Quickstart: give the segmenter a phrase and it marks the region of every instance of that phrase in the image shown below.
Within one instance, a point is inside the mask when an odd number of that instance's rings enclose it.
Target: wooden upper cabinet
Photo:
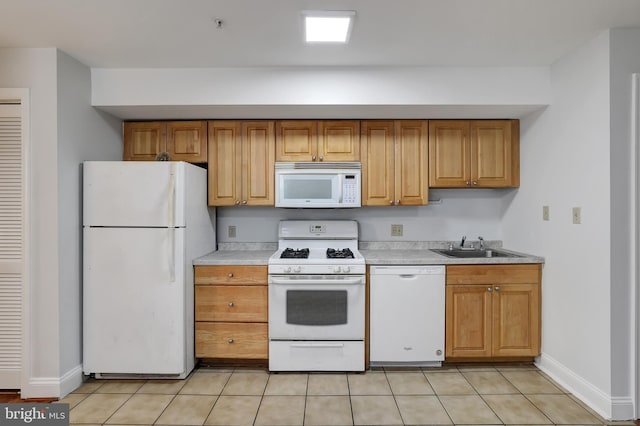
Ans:
[[[273,206],[275,201],[274,192],[274,159],[275,155],[274,126],[274,121],[210,121],[208,129],[209,134],[208,161],[209,190],[208,203],[212,206],[254,205],[267,206]]]
[[[166,150],[169,154],[171,160],[176,161],[184,161],[194,163],[203,163],[207,162],[207,125],[206,121],[176,121],[166,123]]]
[[[317,121],[292,120],[286,121],[276,121],[276,161],[284,161],[288,162],[301,161],[316,161],[317,157]]]
[[[423,120],[404,120],[394,121],[369,120],[361,122],[362,199],[362,204],[370,206],[405,205],[424,205],[428,203],[427,167],[427,122]]]
[[[471,178],[470,161],[471,150],[469,136],[469,125],[468,121],[450,120],[441,120],[437,121],[429,121],[429,180],[430,187],[466,187]]]
[[[242,167],[241,121],[209,121],[208,126],[208,204],[212,206],[234,206],[236,201],[241,199]]]
[[[193,163],[203,163],[207,161],[207,121],[155,121],[153,122],[124,122],[124,148],[123,159],[137,161],[155,161],[158,154],[162,152],[167,152],[171,161],[185,161]]]
[[[436,188],[485,187],[519,187],[519,120],[431,120],[429,124],[429,160],[430,164],[429,185]]]
[[[317,141],[318,145],[317,154],[319,161],[339,162],[344,161],[360,161],[360,121],[346,120],[337,120],[333,121],[318,121],[318,132],[319,136]]]
[[[128,161],[155,161],[158,153],[166,150],[166,128],[163,122],[124,122],[124,147],[123,160]]]
[[[428,129],[426,120],[402,120],[395,122],[395,192],[397,205],[426,205],[428,201],[428,140],[427,135]]]
[[[274,186],[275,172],[275,154],[274,121],[244,121],[242,125],[242,160],[243,176],[242,185],[243,189],[242,204],[258,206],[273,206],[275,202],[275,190]]]
[[[318,161],[332,162],[349,161],[360,161],[360,146],[359,142],[360,132],[360,121],[354,120],[287,120],[276,122],[276,161],[288,161],[292,162],[301,161],[307,162]]]
[[[380,206],[393,205],[395,198],[395,134],[393,121],[386,121],[370,120],[361,122],[361,140],[362,205],[373,206]]]

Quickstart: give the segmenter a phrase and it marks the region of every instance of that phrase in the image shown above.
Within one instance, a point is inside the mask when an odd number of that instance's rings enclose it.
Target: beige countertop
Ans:
[[[498,248],[502,251],[513,253],[519,257],[467,258],[452,258],[433,252],[429,248],[445,248],[444,242],[429,242],[387,243],[361,243],[359,250],[365,258],[366,264],[377,265],[391,265],[468,264],[510,264],[533,263],[544,263],[544,258],[537,256],[505,249],[500,247],[502,243],[490,241],[488,247]],[[227,243],[219,246],[219,250],[212,252],[193,261],[193,265],[267,265],[269,257],[277,250],[277,243]]]

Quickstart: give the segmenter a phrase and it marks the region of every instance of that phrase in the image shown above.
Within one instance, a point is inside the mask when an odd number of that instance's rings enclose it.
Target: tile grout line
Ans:
[[[435,388],[430,382],[427,376],[425,371],[421,369],[422,373],[432,389],[436,398],[444,411],[451,422],[451,426],[452,425],[456,426],[450,414],[442,402]]]
[[[226,386],[234,372],[235,372],[235,368],[234,368],[225,382],[216,398],[212,406],[204,420],[203,424],[206,423],[207,419],[210,417],[212,412],[219,400],[222,395],[225,386]],[[186,381],[185,384],[186,386]],[[159,416],[158,419],[160,418]]]
[[[399,415],[403,426],[404,425],[406,424],[396,398],[395,392],[394,392],[388,377],[387,375],[387,371],[385,369],[383,372],[388,385]]]

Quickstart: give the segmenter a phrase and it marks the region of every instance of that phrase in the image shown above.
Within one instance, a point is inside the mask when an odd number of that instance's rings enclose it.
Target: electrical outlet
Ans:
[[[544,221],[550,221],[549,206],[544,205],[546,206],[543,206],[543,210],[542,216]]]
[[[391,227],[391,236],[394,237],[399,237],[403,236],[403,225],[401,224],[392,224]]]
[[[231,238],[236,238],[236,227],[235,225],[231,225],[229,226],[228,227],[228,237]]]
[[[581,208],[579,207],[574,207],[572,212],[573,224],[580,224],[581,222]]]

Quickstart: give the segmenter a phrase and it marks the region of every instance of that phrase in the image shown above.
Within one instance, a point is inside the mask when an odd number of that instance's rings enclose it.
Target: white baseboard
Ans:
[[[60,377],[33,377],[29,379],[28,384],[29,388],[21,390],[21,398],[57,398],[61,399],[81,385],[83,381],[82,366],[78,365]]]
[[[613,397],[595,386],[552,357],[543,353],[537,360],[536,364],[540,370],[545,373],[601,416],[605,419],[610,420],[632,420],[634,416],[634,404],[631,396],[627,397]]]
[[[84,379],[82,365],[78,365],[70,370],[61,377],[60,382],[60,393],[59,398],[61,399],[82,385]]]

